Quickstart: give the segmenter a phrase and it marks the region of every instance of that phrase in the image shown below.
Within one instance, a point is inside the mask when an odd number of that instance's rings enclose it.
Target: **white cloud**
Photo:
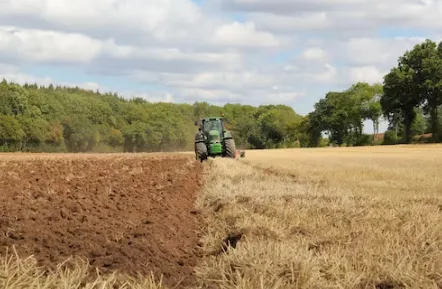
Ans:
[[[102,43],[87,36],[80,34],[68,33],[62,33],[54,31],[48,31],[33,29],[27,29],[23,30],[15,27],[3,27],[0,27],[0,58],[16,58],[22,61],[49,62],[63,62],[67,63],[88,62],[92,60],[99,53],[102,48]]]
[[[317,72],[312,72],[305,75],[308,75],[310,80],[314,83],[321,84],[330,84],[334,82],[338,81],[338,71],[336,67],[329,63],[325,63],[323,66],[322,70]]]
[[[412,26],[427,29],[442,29],[442,24],[438,20],[442,11],[442,3],[439,1],[393,0],[389,1],[377,0],[370,1],[364,0],[339,0],[335,1],[319,0],[301,0],[297,1],[277,0],[228,0],[223,2],[223,7],[229,11],[238,11],[254,13],[258,14],[254,20],[262,27],[288,31],[301,28],[305,30],[316,29],[323,29],[329,31],[340,28],[347,31],[350,30],[361,29],[365,30],[378,28],[384,25],[390,25],[400,27]],[[262,18],[259,14],[268,14]],[[264,21],[259,21],[255,19],[262,19]],[[272,19],[275,21],[267,21]]]
[[[399,56],[403,54],[408,49],[412,49],[413,46],[425,40],[423,37],[399,37],[386,39],[376,38],[364,38],[352,38],[338,45],[337,50],[337,56],[347,59],[354,65],[384,65],[391,66],[396,64]]]
[[[40,63],[49,64],[60,63],[77,65],[83,64],[90,69],[112,74],[116,70],[120,72],[134,71],[138,69],[166,72],[178,69],[192,71],[192,67],[199,69],[213,68],[230,70],[239,69],[242,63],[242,55],[236,51],[201,52],[185,51],[179,47],[140,47],[128,45],[118,45],[113,39],[99,40],[82,34],[33,29],[23,29],[15,27],[0,27],[0,61],[20,63]]]
[[[381,72],[379,69],[374,66],[364,66],[360,67],[350,68],[350,80],[353,82],[360,82],[377,83],[381,83],[383,82],[383,78],[386,73],[388,73],[388,71]]]
[[[280,92],[276,89],[277,90],[273,93],[267,93],[265,94],[265,98],[267,101],[267,103],[275,104],[288,103],[292,103],[304,97],[305,96],[304,92]]]
[[[226,0],[224,7],[245,11],[267,11],[279,14],[292,15],[297,14],[301,11],[314,11],[323,10],[350,9],[362,3],[367,2],[364,0],[337,0],[333,1],[323,0],[300,0],[296,1],[280,0]]]
[[[207,63],[211,64],[230,63],[237,63],[241,61],[241,54],[234,52],[191,52],[184,51],[179,48],[150,48],[148,47],[144,48],[129,46],[122,46],[116,45],[112,40],[105,48],[104,54],[115,59],[124,60],[146,60],[146,59],[162,61],[188,61],[196,63]]]
[[[254,23],[252,22],[241,23],[237,22],[232,22],[234,23],[224,25],[219,28],[215,33],[215,43],[227,45],[248,46],[252,47],[267,46],[274,47],[280,45],[279,41],[275,37],[275,36],[267,32],[257,31]]]
[[[283,33],[285,32],[289,33],[306,31],[304,30],[308,29],[310,31],[316,31],[327,28],[330,24],[326,12],[322,12],[304,13],[300,15],[296,15],[290,16],[258,12],[253,12],[250,16],[259,28],[267,29],[270,31]]]
[[[170,37],[184,37],[190,32],[187,28],[198,25],[202,15],[198,6],[191,1],[185,0],[153,0],[149,1],[137,0],[126,1],[122,0],[78,0],[74,2],[67,0],[3,0],[0,14],[2,19],[20,18],[41,24],[46,23],[55,28],[72,31],[74,29],[80,32],[103,32],[107,34],[112,31],[119,32],[126,32],[135,31],[140,35],[161,39],[166,39]]]
[[[305,49],[302,55],[303,58],[307,60],[324,60],[327,58],[327,54],[326,51],[320,48],[316,47]]]
[[[189,88],[220,88],[218,89],[226,88],[233,90],[239,90],[244,88],[255,89],[271,88],[276,81],[271,74],[248,72],[234,73],[226,73],[210,72],[192,75],[165,74],[160,75],[162,82],[173,86]]]

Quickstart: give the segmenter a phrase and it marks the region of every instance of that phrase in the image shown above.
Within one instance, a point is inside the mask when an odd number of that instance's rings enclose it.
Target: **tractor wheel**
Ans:
[[[236,148],[235,144],[234,139],[226,139],[225,141],[226,153],[226,157],[231,158],[235,158],[236,156]]]
[[[201,142],[195,144],[196,147],[195,150],[197,158],[198,159],[202,162],[207,159],[207,155],[208,155],[207,151],[207,147],[206,147],[205,143]]]

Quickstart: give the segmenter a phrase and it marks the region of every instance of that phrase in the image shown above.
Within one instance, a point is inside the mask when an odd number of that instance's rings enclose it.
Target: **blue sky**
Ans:
[[[356,1],[350,4],[346,1],[304,0],[285,1],[281,0],[149,0],[96,0],[92,2],[81,0],[75,2],[64,0],[46,2],[42,0],[3,0],[0,15],[0,76],[18,82],[54,83],[79,86],[106,91],[115,91],[127,97],[138,96],[153,101],[187,102],[204,101],[221,105],[228,102],[245,103],[254,105],[280,103],[292,106],[298,113],[305,114],[312,110],[314,104],[329,91],[345,89],[357,81],[380,82],[404,51],[428,37],[438,42],[442,25],[438,21],[442,5],[434,1],[390,0]],[[372,129],[369,123],[365,130],[369,133]]]

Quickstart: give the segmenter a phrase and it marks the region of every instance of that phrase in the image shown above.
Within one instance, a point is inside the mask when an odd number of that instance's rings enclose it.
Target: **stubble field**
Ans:
[[[241,162],[215,161],[208,165],[213,182],[207,183],[204,196],[198,200],[201,207],[213,209],[208,219],[209,226],[205,238],[208,247],[216,248],[217,240],[228,233],[237,232],[241,238],[235,250],[221,256],[207,258],[198,266],[198,280],[207,288],[216,281],[219,288],[371,288],[376,289],[411,288],[442,288],[442,146],[304,149],[264,151],[249,151]]]
[[[53,155],[31,156],[4,155],[0,162],[0,195],[2,207],[0,233],[1,252],[7,261],[0,264],[0,285],[5,288],[18,288],[10,284],[27,284],[27,288],[41,288],[44,283],[50,288],[106,288],[159,288],[158,279],[162,275],[165,288],[366,288],[383,289],[406,288],[442,288],[442,146],[396,146],[392,147],[307,149],[261,151],[247,151],[245,160],[212,159],[202,165],[195,161],[193,154],[117,155]],[[90,268],[72,261],[66,271],[54,266],[73,254],[89,259]],[[20,259],[15,258],[5,247],[15,245]],[[97,265],[105,275],[97,278],[92,272]],[[37,275],[45,268],[52,268],[52,273]],[[38,263],[25,257],[34,253]],[[107,275],[117,269],[122,275]],[[142,274],[139,278],[133,277],[136,270]]]

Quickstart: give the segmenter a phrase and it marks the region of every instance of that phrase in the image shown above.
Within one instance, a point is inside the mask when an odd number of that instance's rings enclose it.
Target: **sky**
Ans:
[[[183,103],[206,101],[212,104],[238,103],[255,105],[268,104],[283,104],[291,106],[298,113],[304,115],[313,110],[313,105],[329,91],[344,90],[359,80],[370,83],[381,82],[383,77],[397,62],[399,56],[427,38],[439,42],[442,29],[442,22],[437,19],[442,13],[442,0],[428,0],[333,0],[114,0],[0,0],[0,77],[20,83],[59,84],[116,92],[125,97],[141,97],[153,102],[161,101]],[[366,123],[365,132],[372,132],[371,123]],[[384,131],[387,125],[383,121],[379,130]]]

